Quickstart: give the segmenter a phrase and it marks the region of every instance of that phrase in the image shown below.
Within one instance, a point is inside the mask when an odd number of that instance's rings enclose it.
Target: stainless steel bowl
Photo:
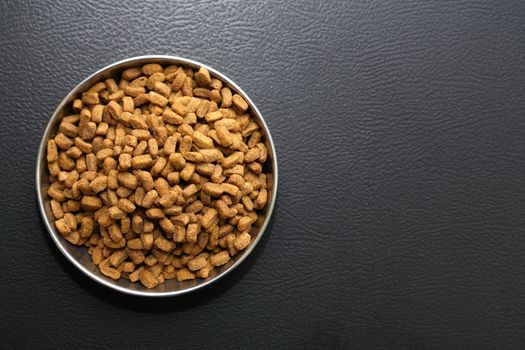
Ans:
[[[253,250],[262,236],[270,219],[276,198],[278,174],[276,153],[270,132],[261,114],[253,102],[242,89],[222,73],[201,63],[192,60],[179,57],[159,55],[150,55],[130,58],[111,64],[88,77],[73,89],[61,102],[51,117],[46,128],[39,148],[36,169],[36,188],[39,208],[46,227],[53,240],[59,249],[76,267],[90,278],[103,285],[121,292],[139,296],[158,297],[179,295],[197,290],[211,284],[235,269]],[[47,191],[49,184],[45,150],[47,140],[55,134],[59,123],[63,116],[71,113],[70,107],[73,100],[94,83],[109,77],[115,76],[124,69],[145,64],[146,63],[158,63],[164,65],[174,64],[193,68],[206,67],[212,76],[221,80],[234,91],[241,95],[249,104],[252,115],[256,118],[265,137],[269,160],[267,165],[271,174],[269,178],[269,195],[267,207],[261,215],[265,218],[263,223],[252,232],[254,239],[250,246],[236,256],[227,264],[214,270],[207,279],[181,282],[174,280],[169,280],[153,289],[146,289],[139,283],[133,283],[123,279],[115,281],[103,276],[92,262],[86,248],[75,246],[66,241],[55,229]]]

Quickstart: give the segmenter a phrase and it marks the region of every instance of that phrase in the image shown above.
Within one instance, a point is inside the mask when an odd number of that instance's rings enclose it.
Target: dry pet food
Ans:
[[[47,161],[51,184],[47,192],[57,231],[72,244],[86,246],[93,261],[104,275],[115,280],[122,278],[141,283],[147,288],[153,288],[169,279],[182,281],[208,277],[214,268],[228,263],[231,258],[250,245],[254,231],[263,222],[258,212],[266,207],[268,200],[267,184],[270,176],[265,171],[268,152],[263,135],[250,112],[246,101],[203,68],[197,70],[171,65],[166,67],[152,63],[124,70],[119,81],[110,78],[95,84],[72,102],[72,113],[61,120],[56,135],[47,142]]]

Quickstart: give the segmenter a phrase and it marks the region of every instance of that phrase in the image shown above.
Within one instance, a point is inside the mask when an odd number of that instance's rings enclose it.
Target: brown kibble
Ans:
[[[51,200],[50,203],[51,209],[55,218],[57,219],[61,219],[63,217],[64,213],[62,209],[62,205],[58,201],[54,200]]]
[[[168,99],[162,95],[156,92],[152,91],[150,91],[148,95],[148,100],[152,103],[162,107],[166,106],[168,102]]]
[[[198,190],[195,184],[189,184],[182,192],[183,196],[186,198],[187,198],[197,193]]]
[[[181,282],[187,280],[191,280],[195,279],[195,274],[187,269],[185,267],[184,269],[178,270],[176,274],[177,281]]]
[[[87,211],[94,211],[100,209],[102,206],[102,200],[97,197],[89,196],[83,196],[81,202],[81,208]]]
[[[222,186],[222,185],[209,182],[206,183],[202,185],[202,190],[206,193],[211,195],[212,196],[217,197],[223,194],[224,190]]]
[[[129,200],[125,198],[120,198],[118,201],[118,208],[124,212],[126,213],[130,213],[134,212],[136,208],[134,204]]]
[[[256,199],[255,198],[254,207],[256,209],[262,209],[266,206],[268,194],[266,189],[261,189]]]
[[[142,129],[147,130],[148,128],[148,126],[145,120],[142,116],[131,114],[129,118],[129,124],[135,129]]]
[[[149,255],[144,259],[144,263],[149,266],[152,267],[158,263],[158,259],[153,255]],[[155,275],[154,270],[152,269],[149,270]]]
[[[164,212],[161,210],[163,209],[155,208],[151,208],[147,210],[146,211],[146,216],[151,219],[161,219],[165,217]]]
[[[81,99],[75,99],[73,102],[72,107],[75,112],[76,112],[80,111],[83,107],[83,103]]]
[[[181,88],[182,90],[183,85],[186,80],[186,76],[187,77],[185,73],[181,71],[182,72],[177,73],[172,83],[171,87],[174,92],[179,91]]]
[[[143,155],[147,148],[147,143],[145,140],[141,140],[135,147],[134,151],[133,151],[132,155],[135,156]],[[136,138],[138,142],[138,137],[137,139],[134,135],[130,135]]]
[[[235,152],[233,153],[227,157],[222,159],[221,161],[221,165],[225,168],[230,168],[239,163],[242,163],[244,158],[244,153],[240,152]]]
[[[175,231],[175,232],[173,235],[173,240],[178,243],[183,242],[184,242],[186,235],[186,230],[184,226],[178,225],[174,225]]]
[[[92,253],[91,251],[92,260],[95,265],[99,265],[100,263],[104,258],[103,254],[103,250],[100,247],[96,246],[93,249]]]
[[[234,245],[235,249],[239,250],[243,250],[249,245],[251,240],[251,236],[249,233],[245,232],[243,232],[237,237],[234,243]]]
[[[154,189],[147,192],[142,201],[142,207],[146,208],[146,209],[150,208],[157,199],[158,198],[158,194],[156,190],[155,191]]]
[[[212,78],[209,84],[208,84],[210,88],[217,90],[221,90],[221,89],[223,86],[223,84],[221,80],[214,78]]]
[[[145,155],[141,155],[133,157],[131,160],[131,165],[133,169],[143,169],[151,167],[153,164],[153,160],[151,156],[152,155],[146,154]]]
[[[184,210],[185,212],[190,214],[193,213],[197,213],[201,211],[204,207],[204,206],[203,202],[199,200],[195,200],[195,201],[188,205]],[[194,196],[190,196],[191,199],[194,200],[192,199],[196,197],[196,193]]]
[[[152,247],[154,239],[153,234],[149,233],[142,233],[140,236],[144,249],[148,250]]]
[[[175,225],[185,226],[189,224],[190,218],[187,214],[181,214],[174,217],[171,219]]]
[[[215,128],[219,127],[217,126],[222,126],[226,128],[230,131],[240,131],[240,126],[237,120],[229,118],[224,118],[226,119],[222,119],[214,123]]]
[[[209,228],[214,222],[217,217],[218,213],[217,210],[213,209],[214,208],[209,208],[206,212],[201,218],[201,223],[202,227],[207,228]]]
[[[170,164],[177,170],[182,170],[186,165],[186,161],[181,153],[171,153],[169,157]]]
[[[110,94],[107,98],[108,100],[113,101],[119,101],[124,97],[125,93],[123,90],[118,90]]]
[[[72,140],[62,133],[59,133],[55,136],[54,141],[57,147],[63,150],[66,150],[72,146],[73,144],[73,140]],[[53,146],[50,147],[52,147],[52,151],[54,151]]]
[[[136,238],[127,241],[127,246],[129,249],[140,250],[144,249],[143,243],[142,242],[140,238]]]
[[[74,114],[65,116],[59,121],[57,134],[47,142],[47,164],[50,176],[49,202],[57,231],[72,244],[87,246],[93,261],[103,275],[114,279],[125,278],[132,282],[140,281],[147,288],[153,288],[167,280],[176,278],[181,281],[208,277],[215,266],[222,266],[240,251],[249,247],[251,241],[250,228],[263,222],[257,213],[268,205],[267,176],[264,167],[268,154],[263,133],[255,119],[250,115],[248,102],[214,77],[203,67],[196,71],[188,67],[168,66],[153,63],[123,70],[120,82],[111,77],[96,83],[71,103]]]
[[[139,277],[142,272],[144,269],[144,267],[140,266],[142,267],[140,267],[131,273],[129,275],[129,279],[131,282],[135,282],[139,281]]]
[[[80,228],[79,232],[81,237],[90,237],[95,229],[95,225],[94,220],[90,217],[83,217],[80,222]]]
[[[175,112],[169,109],[165,109],[162,114],[163,121],[169,124],[179,125],[183,123],[184,121],[183,117],[178,114]]]
[[[184,97],[185,96],[193,96],[193,79],[189,77],[186,77],[181,90]]]
[[[236,209],[232,209],[222,200],[218,200],[215,202],[215,206],[219,214],[222,218],[231,218],[238,214]]]
[[[206,149],[207,148],[213,148],[213,140],[207,136],[200,132],[197,131],[193,133],[193,141],[198,147]]]
[[[221,103],[221,107],[230,107],[232,104],[232,94],[231,90],[227,87],[225,87],[220,90],[221,94],[221,98],[222,102]]]
[[[210,90],[205,88],[194,88],[193,91],[193,95],[199,97],[206,98],[210,98]]]
[[[107,108],[112,117],[117,120],[119,119],[121,114],[122,114],[122,107],[115,101],[110,101],[107,106]]]
[[[170,163],[171,161],[171,154],[175,152],[176,147],[177,143],[177,138],[174,136],[170,136],[165,140],[164,145],[164,152],[165,154],[170,156]]]
[[[209,176],[213,174],[214,172],[215,166],[211,163],[200,163],[196,165],[196,172],[200,174],[200,175]]]
[[[159,224],[163,231],[172,236],[175,231],[174,225],[173,224],[169,219],[165,218],[164,218],[159,221]]]
[[[219,149],[213,148],[211,149],[202,149],[199,151],[203,156],[203,162],[210,163],[210,162],[214,162],[223,158],[224,157],[222,153]]]
[[[251,149],[245,154],[244,161],[248,163],[253,162],[259,158],[261,152],[259,148],[256,147]]]
[[[243,216],[239,221],[237,225],[240,232],[247,231],[249,230],[253,222],[251,218],[247,216]]]
[[[124,79],[130,81],[138,77],[142,74],[142,72],[141,68],[137,67],[132,67],[134,68],[129,68],[123,71],[122,74],[122,79]]]
[[[245,112],[248,108],[248,104],[247,103],[240,95],[236,94],[234,94],[232,98],[232,103],[234,107],[237,111],[241,113]]]
[[[221,145],[225,147],[229,147],[233,142],[233,137],[229,130],[224,126],[222,125],[217,125],[215,129]]]
[[[207,266],[207,260],[203,257],[201,256],[188,261],[187,265],[189,270],[192,271],[196,271],[201,269]]]
[[[200,231],[200,225],[197,223],[192,223],[188,224],[186,232],[186,240],[189,242],[193,242],[193,243],[197,242],[197,238]]]
[[[147,269],[143,269],[140,274],[139,277],[140,281],[146,288],[150,289],[154,288],[158,285],[158,281],[152,273]]]
[[[130,85],[126,87],[125,86],[124,91],[126,95],[134,98],[133,100],[134,106],[139,106],[149,100],[145,93],[146,91],[144,87],[142,86],[132,86]]]
[[[202,162],[204,158],[202,154],[198,152],[188,152],[184,154],[184,158],[188,161],[196,163]]]
[[[185,180],[183,181],[188,181],[193,174],[195,170],[195,164],[190,162],[187,162],[184,168],[181,170],[180,175],[181,179]]]
[[[160,174],[166,165],[167,164],[167,160],[165,158],[161,157],[159,157],[152,168],[151,169],[151,174],[155,176]]]
[[[97,128],[97,125],[93,122],[87,122],[83,127],[79,129],[79,135],[83,140],[88,141],[86,140],[91,140],[95,137]]]
[[[167,85],[165,83],[158,81],[156,81],[153,86],[153,90],[166,98],[167,98],[170,96],[171,92],[171,88]]]
[[[169,184],[164,178],[160,177],[154,181],[154,186],[160,196],[162,196],[170,191],[170,187]]]
[[[82,101],[84,104],[88,104],[92,105],[100,103],[99,102],[99,96],[97,92],[84,92],[82,95]]]
[[[210,123],[210,124],[215,122],[221,119],[223,116],[221,111],[217,110],[218,111],[211,111],[206,114],[205,113],[204,119],[205,117],[206,122]]]
[[[149,172],[145,171],[137,171],[136,176],[139,180],[144,190],[149,191],[153,189],[154,187],[154,183],[153,178]]]
[[[73,138],[77,136],[78,132],[78,127],[69,122],[62,121],[59,126],[59,131],[61,132],[67,136]]]
[[[180,154],[183,155],[187,152],[189,152],[191,149],[193,141],[192,137],[189,135],[185,135],[180,142],[179,151]]]
[[[153,138],[148,140],[148,152],[152,157],[156,157],[158,154],[158,143],[156,139]]]
[[[194,131],[192,127],[188,124],[187,123],[183,123],[183,124],[179,126],[178,130],[181,134],[182,135],[190,137],[192,136]],[[186,151],[188,151],[187,149]]]
[[[134,271],[136,266],[133,262],[123,262],[119,267],[120,270],[121,268],[121,272],[125,272],[130,273]]]
[[[159,204],[164,208],[169,208],[173,206],[177,198],[177,196],[174,192],[170,191],[168,191],[162,195],[159,200]],[[153,192],[151,196],[155,196],[155,192],[152,191]]]
[[[196,74],[195,72],[195,80],[199,86],[209,86],[211,82],[211,79],[209,71],[205,68],[203,67],[202,66]]]
[[[130,259],[133,263],[137,265],[142,263],[143,261],[144,263],[145,257],[143,251],[141,250],[126,249],[126,251]]]
[[[118,270],[112,267],[111,266],[109,258],[107,258],[102,261],[98,264],[101,273],[106,276],[114,280],[118,280],[120,278],[121,274]]]
[[[159,236],[156,240],[155,238],[154,244],[157,248],[165,252],[171,252],[175,247],[175,243],[161,236]]]
[[[112,157],[113,155],[113,149],[109,148],[106,148],[101,150],[96,153],[96,157],[98,161],[102,161],[109,157]]]
[[[119,173],[117,177],[118,179],[119,184],[129,189],[135,189],[137,186],[137,179],[133,174],[125,172],[121,173]]]
[[[57,145],[55,141],[56,140],[49,140],[47,144],[47,161],[50,162],[56,162],[58,159],[58,152]]]
[[[57,230],[58,230],[60,234],[64,235],[68,234],[72,232],[71,227],[69,226],[64,218],[60,219],[55,221],[55,226]]]
[[[237,196],[239,192],[240,191],[238,187],[232,184],[228,183],[222,183],[221,186],[224,192],[233,196]]]
[[[108,181],[108,177],[104,175],[99,176],[93,180],[91,182],[89,186],[91,190],[95,193],[98,193],[104,191],[107,187]]]
[[[124,249],[115,251],[109,258],[109,260],[110,264],[114,267],[118,267],[121,263],[123,263],[126,258],[127,258],[127,254]]]
[[[155,73],[159,73],[164,71],[164,70],[160,64],[154,63],[150,63],[142,66],[142,70],[141,70],[143,74],[149,76]]]
[[[227,263],[230,259],[230,257],[228,251],[222,251],[218,253],[211,256],[210,259],[210,263],[214,266],[221,266]]]
[[[156,83],[160,82],[160,83],[164,82],[166,77],[163,72],[156,72],[152,74],[146,79],[146,83],[145,86],[146,86],[148,90],[154,90],[155,84]]]
[[[196,113],[197,117],[202,118],[204,117],[206,113],[208,113],[210,105],[210,101],[206,100],[207,99],[203,99],[200,101],[195,113]]]
[[[123,153],[119,155],[119,169],[124,171],[130,169],[132,165],[131,162],[132,157],[131,155],[126,153]]]
[[[219,91],[215,89],[214,89],[210,91],[209,95],[209,99],[217,104],[221,102],[221,95]]]
[[[123,211],[117,206],[114,206],[108,209],[108,213],[111,219],[115,220],[122,219],[126,217],[126,213]]]

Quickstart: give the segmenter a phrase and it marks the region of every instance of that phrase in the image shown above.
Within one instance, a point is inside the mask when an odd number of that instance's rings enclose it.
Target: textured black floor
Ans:
[[[294,3],[286,1],[205,1],[159,2],[98,0],[77,2],[62,1],[0,2],[0,267],[0,348],[111,348],[350,349],[523,349],[525,322],[525,3],[521,1],[433,1],[336,1]],[[109,63],[138,54],[173,54],[200,60],[226,73],[252,97],[269,123],[277,148],[280,170],[280,190],[272,223],[256,251],[238,270],[212,287],[188,296],[161,300],[137,299],[106,290],[80,274],[57,250],[44,228],[37,212],[33,179],[37,147],[49,116],[66,93],[86,76]]]

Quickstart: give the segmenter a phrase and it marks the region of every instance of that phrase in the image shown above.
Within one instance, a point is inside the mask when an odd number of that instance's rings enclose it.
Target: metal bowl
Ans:
[[[253,250],[262,236],[270,219],[276,198],[278,174],[276,153],[270,132],[261,114],[253,102],[241,88],[223,74],[216,70],[198,62],[180,57],[160,55],[132,57],[109,65],[91,75],[74,88],[61,102],[51,117],[46,128],[39,148],[36,169],[36,188],[39,208],[46,227],[54,242],[67,259],[81,271],[96,282],[123,293],[140,296],[155,297],[174,296],[197,290],[211,284],[235,269]],[[221,80],[224,84],[244,98],[249,105],[252,115],[258,123],[264,135],[268,152],[267,170],[271,174],[268,178],[268,190],[269,196],[267,205],[264,211],[260,214],[264,219],[263,223],[252,231],[253,240],[249,247],[231,259],[229,263],[214,270],[207,279],[179,282],[175,280],[169,280],[153,289],[147,289],[139,283],[133,283],[122,278],[116,281],[108,278],[100,273],[97,266],[92,263],[91,258],[84,246],[76,246],[68,242],[58,233],[53,224],[54,218],[52,214],[47,193],[49,185],[49,174],[47,168],[46,154],[45,150],[48,139],[54,135],[63,116],[72,113],[70,107],[73,100],[93,84],[109,77],[114,77],[120,72],[128,68],[142,65],[148,63],[158,63],[164,65],[174,64],[193,68],[206,67],[212,76]]]

